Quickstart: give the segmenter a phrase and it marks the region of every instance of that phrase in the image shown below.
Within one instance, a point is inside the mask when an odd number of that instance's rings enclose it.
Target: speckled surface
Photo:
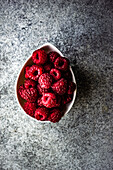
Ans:
[[[1,98],[0,121],[0,170],[113,170],[113,29],[113,1],[107,0],[72,0],[68,1],[59,0],[55,1],[49,0],[45,1],[41,0],[36,1],[24,0],[26,1],[8,0],[6,1],[0,0],[0,9],[1,36],[0,40],[1,52],[1,76],[0,80]],[[24,114],[16,102],[15,93],[15,83],[18,73],[26,59],[28,58],[36,48],[46,42],[49,42],[56,46],[61,52],[71,60],[75,74],[78,86],[78,91],[76,101],[70,112],[57,124],[47,123],[42,124],[31,119]]]

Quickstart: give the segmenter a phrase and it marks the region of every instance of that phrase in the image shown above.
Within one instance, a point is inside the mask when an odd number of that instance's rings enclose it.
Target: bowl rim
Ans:
[[[22,111],[23,112],[27,115],[25,116],[29,116],[28,117],[33,119],[34,120],[38,122],[45,123],[52,123],[49,121],[41,121],[34,118],[28,115],[24,110],[20,103],[18,96],[18,89],[17,91],[18,85],[18,81],[22,70],[27,62],[31,57],[32,56],[28,57],[27,58],[23,64],[23,65],[19,71],[16,78],[15,85],[15,92],[16,100],[18,104]],[[70,65],[70,70],[72,74],[72,79],[75,84],[76,84],[76,88],[74,92],[72,101],[67,105],[70,105],[66,107],[68,107],[65,112],[64,115],[68,113],[71,109],[75,101],[77,92],[77,85],[74,73]],[[48,43],[45,43],[37,48],[37,49],[44,48],[46,46],[51,46],[54,50],[55,48],[55,52],[56,50],[63,58],[64,56],[59,49],[58,49],[53,45],[51,43],[47,42]]]

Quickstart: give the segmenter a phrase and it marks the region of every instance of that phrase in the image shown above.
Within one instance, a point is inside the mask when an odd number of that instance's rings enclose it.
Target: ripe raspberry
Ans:
[[[47,89],[51,87],[52,82],[52,78],[50,74],[49,73],[45,73],[40,76],[38,81],[41,87],[42,88],[43,88]]]
[[[66,94],[62,97],[62,104],[64,105],[71,102],[73,97],[72,95]]]
[[[25,102],[23,108],[27,114],[33,117],[36,109],[36,103]]]
[[[43,107],[42,99],[40,96],[37,101],[37,105],[41,107],[42,105]]]
[[[41,120],[42,121],[46,120],[47,117],[49,113],[48,109],[44,107],[38,107],[40,108],[36,109],[35,113],[35,117],[37,120]]]
[[[67,80],[66,80],[63,78],[61,78],[61,79],[54,83],[52,86],[53,91],[59,94],[60,95],[64,95],[66,93],[67,89]]]
[[[30,67],[31,66],[27,66],[25,69],[25,78],[29,78],[28,71]]]
[[[54,62],[56,58],[58,58],[60,55],[56,52],[53,51],[48,54],[51,62]]]
[[[48,118],[48,120],[54,123],[58,122],[60,120],[63,115],[60,111],[59,109],[53,109],[51,112],[51,113]]]
[[[64,78],[65,78],[69,81],[73,80],[72,79],[72,74],[70,70],[69,70],[65,72],[64,73]]]
[[[35,87],[36,86],[36,82],[30,79],[26,79],[24,83],[24,87],[27,88]]]
[[[32,103],[36,101],[37,97],[37,90],[33,88],[25,89],[23,85],[20,86],[18,91],[21,97],[29,102],[33,102]]]
[[[49,92],[50,90],[51,89],[47,89],[41,88],[40,84],[38,84],[37,87],[37,89],[40,95],[44,95],[42,94]]]
[[[34,51],[32,55],[32,59],[34,63],[39,64],[37,65],[44,64],[47,60],[47,55],[44,50],[40,49],[39,49],[35,51]]]
[[[51,70],[52,66],[52,64],[50,63],[48,63],[44,65],[44,70],[45,72],[49,72]]]
[[[50,75],[52,75],[55,80],[59,80],[61,77],[61,72],[57,69],[53,68],[52,70],[51,68]]]
[[[57,96],[56,99],[57,99],[56,102],[56,106],[54,107],[60,107],[61,103],[61,96]]]
[[[67,58],[63,57],[61,57],[61,56],[57,58],[54,63],[55,68],[56,68],[60,70],[65,71],[67,70],[69,66],[69,62]]]
[[[45,93],[42,97],[42,102],[45,107],[50,108],[57,106],[56,105],[56,97],[54,93]]]
[[[32,65],[28,71],[28,74],[29,78],[34,80],[37,81],[39,77],[43,72],[43,68],[41,66],[33,65]]]
[[[69,82],[68,89],[67,93],[69,94],[73,94],[74,91],[76,87],[76,84],[73,82]]]

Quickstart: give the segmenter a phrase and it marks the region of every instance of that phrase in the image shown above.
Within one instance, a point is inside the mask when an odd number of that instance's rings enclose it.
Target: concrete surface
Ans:
[[[0,126],[0,170],[113,170],[113,24],[113,0],[72,0],[68,1],[58,0],[37,0],[22,0],[6,0],[8,1],[0,0],[0,11],[1,34],[0,38],[1,52],[1,76],[0,85],[1,93]],[[32,53],[36,49],[45,42],[49,42],[56,46],[62,53],[70,59],[76,78],[78,86],[78,91],[76,101],[72,109],[59,123],[55,124],[49,123],[50,124],[36,122],[25,115],[19,107],[15,97],[15,82],[19,71],[23,65],[24,62]]]

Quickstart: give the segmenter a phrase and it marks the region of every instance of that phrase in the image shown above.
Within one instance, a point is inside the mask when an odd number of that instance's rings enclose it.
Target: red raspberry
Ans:
[[[54,107],[60,107],[61,103],[61,96],[56,96],[56,100],[57,98],[56,102],[56,106]]]
[[[48,120],[54,123],[58,122],[60,120],[63,115],[60,111],[59,109],[53,109],[51,112],[51,113],[48,118]]]
[[[40,108],[36,109],[35,113],[35,117],[37,120],[41,120],[42,121],[46,120],[47,117],[49,113],[48,109],[44,107],[38,107]]]
[[[64,105],[71,102],[73,97],[72,95],[67,94],[63,96],[62,101],[63,106]]]
[[[27,114],[33,117],[36,109],[36,103],[25,102],[23,108]]]
[[[21,97],[26,100],[30,102],[35,102],[37,98],[37,90],[33,88],[25,89],[23,85],[20,86],[18,91]]]
[[[52,78],[50,74],[49,73],[45,73],[40,76],[38,81],[41,87],[42,88],[43,88],[47,89],[51,87],[52,82]]]
[[[39,49],[35,51],[34,51],[32,55],[32,59],[34,63],[39,64],[37,65],[44,64],[47,60],[47,55],[44,50],[40,49]]]
[[[69,70],[65,72],[64,73],[64,77],[69,81],[73,80],[72,79],[72,74],[70,70]]]
[[[25,69],[25,78],[29,78],[28,71],[30,67],[31,66],[27,66]]]
[[[43,107],[42,98],[43,97],[39,97],[37,101],[37,105],[41,107],[42,105]]]
[[[69,82],[68,89],[67,93],[69,94],[73,94],[74,91],[76,87],[76,84],[73,82]]]
[[[36,82],[30,79],[26,79],[24,83],[24,87],[27,88],[35,87],[36,86]]]
[[[51,68],[50,75],[52,75],[55,80],[59,80],[61,77],[61,72],[57,69],[53,68],[52,70]]]
[[[64,95],[66,93],[67,89],[67,80],[66,80],[63,78],[62,77],[59,81],[55,82],[52,86],[53,91],[59,94],[60,95]]]
[[[56,105],[56,97],[54,93],[45,93],[42,97],[42,102],[45,107],[50,108],[57,106]]]
[[[37,87],[37,89],[40,95],[44,95],[42,94],[49,92],[51,90],[49,89],[40,88],[42,87],[38,84]]]
[[[63,57],[61,57],[61,56],[57,58],[54,63],[55,68],[56,68],[60,70],[65,71],[67,70],[69,66],[69,62],[67,58]]]
[[[43,68],[41,66],[33,65],[29,68],[28,73],[29,78],[33,79],[33,80],[37,81],[39,77],[43,72]]]
[[[52,66],[52,64],[50,63],[48,63],[44,65],[44,70],[45,72],[49,72],[51,70]]]
[[[54,62],[56,58],[58,58],[60,55],[56,52],[53,51],[48,54],[51,62]]]

